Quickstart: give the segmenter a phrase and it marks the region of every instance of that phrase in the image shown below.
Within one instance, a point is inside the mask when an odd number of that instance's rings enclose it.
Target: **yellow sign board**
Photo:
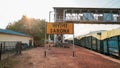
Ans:
[[[73,34],[74,30],[74,28],[73,23],[47,23],[47,29],[46,27],[47,31],[46,30],[47,34]]]

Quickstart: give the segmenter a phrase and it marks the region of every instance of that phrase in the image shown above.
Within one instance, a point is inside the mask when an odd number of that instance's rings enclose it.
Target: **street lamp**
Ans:
[[[50,33],[48,36],[48,40],[49,50],[50,48],[50,40],[51,42]],[[49,24],[51,21],[51,13],[54,11],[49,11]]]

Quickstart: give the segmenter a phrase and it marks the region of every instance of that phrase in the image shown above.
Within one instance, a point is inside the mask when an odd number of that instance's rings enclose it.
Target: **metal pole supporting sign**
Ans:
[[[46,58],[46,21],[45,23],[45,35],[44,46],[44,55]]]

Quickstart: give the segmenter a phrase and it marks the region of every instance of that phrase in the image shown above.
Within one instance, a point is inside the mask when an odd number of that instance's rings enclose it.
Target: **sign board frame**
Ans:
[[[67,23],[63,22],[59,23],[61,22],[57,23],[59,22],[54,23],[52,22],[47,22],[49,23],[45,23],[45,49],[44,54],[46,58],[46,34],[73,34],[73,49],[72,47],[73,54],[73,58],[75,56],[75,52],[74,39],[74,23]],[[51,28],[53,31],[54,32],[51,32]],[[63,30],[63,32],[60,31]],[[57,25],[56,26],[56,24],[57,24]],[[61,27],[61,25],[62,25],[62,26]],[[53,27],[52,28],[52,26],[53,26]]]

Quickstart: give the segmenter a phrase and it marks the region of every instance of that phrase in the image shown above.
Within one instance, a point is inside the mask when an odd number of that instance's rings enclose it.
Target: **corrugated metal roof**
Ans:
[[[93,31],[88,33],[87,35],[90,35],[103,32],[107,30],[100,30],[98,31]]]
[[[10,34],[14,35],[25,36],[31,36],[23,33],[12,31],[12,30],[0,29],[0,33]]]

